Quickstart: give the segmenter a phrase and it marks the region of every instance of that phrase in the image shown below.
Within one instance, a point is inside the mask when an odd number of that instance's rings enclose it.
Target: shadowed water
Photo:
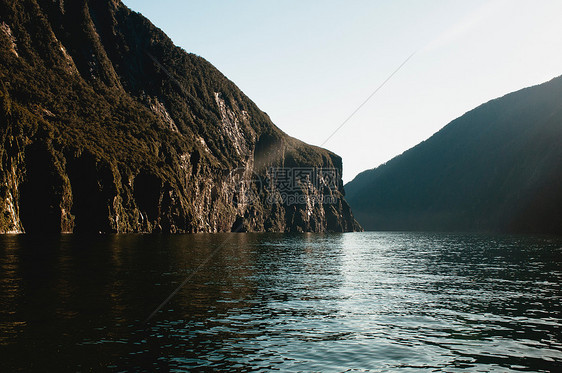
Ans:
[[[0,236],[0,371],[25,370],[154,370],[159,368],[180,371],[207,369],[247,371],[277,369],[283,371],[377,371],[401,368],[401,371],[560,371],[562,367],[562,238],[537,237],[410,233],[366,233],[326,235],[236,234],[160,236],[124,235],[90,237],[66,236],[48,241],[22,236]],[[143,320],[191,273],[217,248],[222,248],[146,325]]]

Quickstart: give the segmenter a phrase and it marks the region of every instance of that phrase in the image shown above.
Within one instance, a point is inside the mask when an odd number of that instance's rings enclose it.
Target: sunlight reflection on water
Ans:
[[[25,237],[3,237],[0,243],[0,274],[2,315],[0,347],[8,358],[2,364],[8,367],[60,367],[61,362],[74,369],[150,370],[161,368],[179,371],[205,367],[223,370],[341,371],[366,370],[509,371],[553,371],[562,367],[561,309],[562,239],[542,237],[407,233],[365,233],[317,235],[244,234],[157,236],[127,235],[84,239],[73,235],[42,244]],[[226,242],[223,249],[145,326],[141,321],[217,247]]]

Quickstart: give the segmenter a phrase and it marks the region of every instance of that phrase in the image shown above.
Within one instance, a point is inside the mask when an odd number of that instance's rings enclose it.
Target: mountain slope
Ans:
[[[383,165],[360,174],[346,186],[347,198],[361,224],[368,230],[389,230],[500,231],[562,233],[562,76],[543,84],[518,91],[484,104],[453,121],[430,138]]]
[[[277,231],[346,231],[360,229],[343,197],[343,187],[340,178],[328,186],[329,181],[317,176],[329,169],[341,176],[342,159],[326,150],[310,146],[288,136],[278,129],[264,113],[232,83],[208,62],[175,46],[169,38],[141,15],[130,10],[117,0],[0,0],[0,181],[0,232],[153,232]],[[266,184],[273,168],[297,167],[311,169],[316,183],[297,182],[293,188],[302,198],[295,203],[277,199],[281,193],[273,183]],[[330,197],[330,203],[322,203],[324,197]]]

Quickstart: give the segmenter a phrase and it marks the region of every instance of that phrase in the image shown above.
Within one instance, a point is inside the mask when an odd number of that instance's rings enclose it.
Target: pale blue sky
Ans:
[[[429,137],[453,119],[482,103],[520,88],[544,82],[562,74],[562,1],[530,0],[462,0],[394,0],[390,1],[362,0],[244,0],[188,0],[124,0],[126,5],[144,15],[168,34],[177,45],[210,61],[251,98],[286,133],[314,145],[322,145],[332,132],[412,53],[417,53],[344,127],[323,146],[344,157],[344,181],[350,181],[357,173],[377,166]]]

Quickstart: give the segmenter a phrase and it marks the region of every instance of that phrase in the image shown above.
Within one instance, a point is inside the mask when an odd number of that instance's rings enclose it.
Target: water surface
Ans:
[[[25,370],[122,370],[151,371],[159,368],[180,371],[207,369],[246,371],[379,371],[383,370],[467,372],[510,371],[560,371],[562,367],[562,238],[540,237],[409,233],[365,233],[339,234],[231,234],[162,236],[142,235],[122,235],[83,237],[70,235],[48,240],[22,236],[0,236],[0,371]],[[189,280],[166,305],[147,322],[143,321],[189,276]]]

